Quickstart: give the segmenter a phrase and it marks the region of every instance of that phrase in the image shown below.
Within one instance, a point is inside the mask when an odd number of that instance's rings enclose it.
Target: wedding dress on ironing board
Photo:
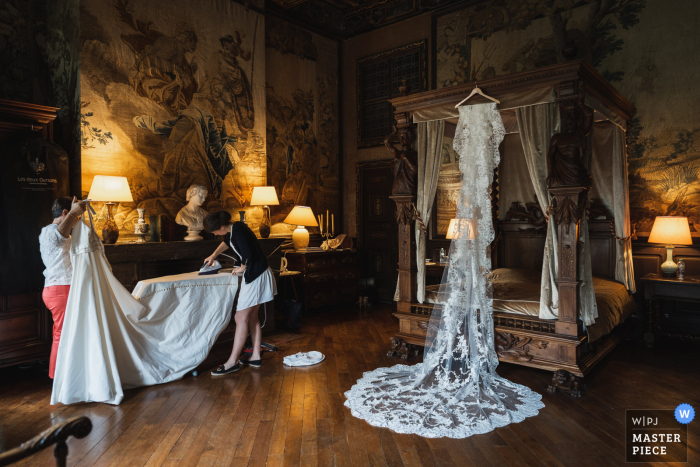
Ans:
[[[73,275],[58,353],[51,403],[100,402],[119,404],[123,397],[123,389],[163,383],[178,379],[196,367],[205,359],[218,336],[226,327],[230,319],[237,282],[235,276],[230,285],[216,288],[190,287],[179,281],[183,301],[187,301],[188,293],[207,293],[209,306],[202,306],[193,311],[186,303],[175,306],[160,306],[149,309],[132,296],[113,275],[101,242],[93,227],[92,215],[89,211],[90,226],[78,221],[72,232],[71,251]]]
[[[453,145],[460,158],[459,164],[463,177],[457,209],[454,237],[451,243],[448,266],[444,273],[438,297],[443,306],[433,310],[428,328],[423,363],[411,366],[401,365],[367,372],[346,394],[346,403],[355,417],[362,418],[372,425],[431,438],[443,437],[462,438],[491,431],[498,427],[521,421],[530,416],[535,416],[543,405],[540,395],[523,386],[511,382],[496,373],[498,359],[494,349],[490,245],[494,238],[491,210],[490,189],[494,171],[500,160],[498,148],[505,135],[503,123],[494,103],[459,107],[460,114]]]

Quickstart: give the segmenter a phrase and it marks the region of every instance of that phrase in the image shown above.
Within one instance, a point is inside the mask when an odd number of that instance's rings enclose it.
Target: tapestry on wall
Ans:
[[[166,214],[173,220],[186,202],[187,188],[194,184],[206,187],[208,194],[203,207],[209,211],[224,209],[233,212],[248,208],[253,186],[266,185],[264,17],[229,0],[202,0],[195,9],[188,0],[137,2],[133,0],[95,0],[81,5],[81,106],[83,195],[87,194],[95,175],[127,176],[135,203],[122,203],[116,215],[116,223],[122,230],[133,232],[133,223],[138,217],[136,208],[145,208],[147,214]],[[250,227],[255,228],[259,219],[249,219]]]
[[[676,0],[657,2],[642,0],[492,0],[437,18],[437,84],[441,87],[518,72],[563,61],[560,50],[572,39],[579,49],[577,58],[585,58],[639,109],[629,130],[630,205],[632,221],[639,233],[649,232],[657,215],[679,215],[689,217],[694,232],[700,232],[700,111],[697,105],[698,89],[695,82],[700,71],[700,62],[692,59],[700,42],[700,30],[692,25],[700,22],[700,11],[695,2]]]
[[[268,184],[276,188],[280,205],[272,208],[273,233],[281,234],[290,232],[294,227],[281,223],[295,205],[310,206],[315,214],[335,214],[336,221],[340,222],[339,178],[338,105],[338,43],[334,41],[296,27],[278,19],[268,18],[266,31],[266,65],[269,71],[266,77],[267,145],[267,170]]]

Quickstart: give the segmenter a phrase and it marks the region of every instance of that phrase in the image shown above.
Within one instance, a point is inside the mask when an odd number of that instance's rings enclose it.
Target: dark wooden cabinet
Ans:
[[[357,299],[357,284],[359,277],[359,271],[357,267],[355,251],[347,250],[340,251],[313,251],[309,252],[291,251],[285,254],[288,261],[288,269],[302,272],[303,288],[299,298],[304,304],[305,309],[311,309],[353,301]]]

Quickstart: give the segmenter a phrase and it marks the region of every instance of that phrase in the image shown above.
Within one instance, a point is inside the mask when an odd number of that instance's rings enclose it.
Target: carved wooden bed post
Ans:
[[[410,112],[396,112],[395,117],[396,125],[393,132],[385,138],[384,143],[392,155],[395,163],[394,170],[394,180],[391,197],[396,203],[396,220],[398,224],[399,248],[398,275],[399,293],[396,311],[410,313],[411,305],[416,300],[417,278],[416,255],[416,247],[414,227],[414,205],[417,193],[417,152],[411,147],[415,137],[415,126],[412,122],[412,116]],[[404,359],[417,353],[417,346],[409,344],[395,336],[392,340],[393,349],[389,352],[389,356],[401,354]],[[399,89],[404,96],[408,95],[411,87],[403,80]],[[399,137],[400,147],[395,147],[390,141],[397,133]]]
[[[587,149],[587,138],[593,126],[593,109],[584,105],[583,95],[578,93],[576,81],[560,82],[558,99],[561,122],[561,133],[556,134],[551,138],[549,151],[547,157],[548,175],[547,182],[548,190],[553,198],[549,211],[556,221],[558,232],[559,256],[558,273],[559,309],[555,329],[556,333],[577,338],[583,335],[583,330],[579,320],[579,302],[578,298],[580,283],[578,275],[578,245],[581,220],[586,211],[591,183],[591,177],[582,161]],[[552,384],[547,388],[552,392],[559,390],[570,392],[575,396],[580,396],[582,378],[572,375],[568,371],[561,369],[554,372]],[[572,351],[572,355],[560,356],[575,366],[578,356]],[[576,353],[581,350],[577,346]]]

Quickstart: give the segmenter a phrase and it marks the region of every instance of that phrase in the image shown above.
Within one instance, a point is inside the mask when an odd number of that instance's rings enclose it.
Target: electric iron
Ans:
[[[221,265],[218,261],[214,260],[212,264],[208,266],[204,265],[199,271],[198,275],[208,275],[217,274],[218,271],[222,269]]]

